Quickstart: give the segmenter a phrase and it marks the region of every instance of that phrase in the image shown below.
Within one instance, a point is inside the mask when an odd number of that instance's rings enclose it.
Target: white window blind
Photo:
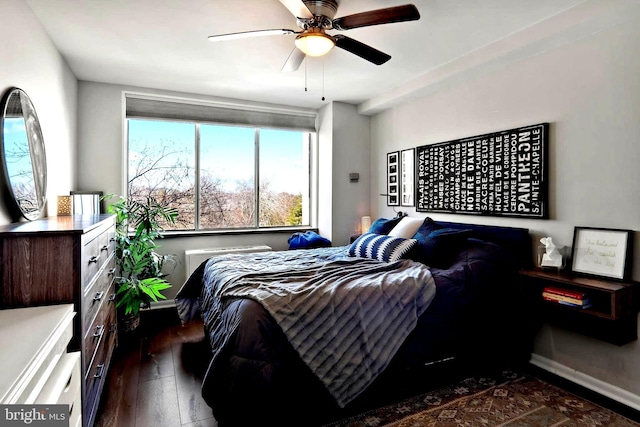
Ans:
[[[152,99],[126,94],[126,118],[174,120],[219,123],[266,128],[286,129],[312,132],[316,131],[316,112],[282,110],[262,108],[254,108],[231,105],[227,106],[223,105],[199,103],[190,103],[186,101],[167,99]]]

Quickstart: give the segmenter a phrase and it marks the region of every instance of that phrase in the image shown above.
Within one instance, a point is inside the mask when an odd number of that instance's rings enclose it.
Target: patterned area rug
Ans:
[[[616,427],[640,427],[640,425],[620,415],[531,376],[504,371],[501,375],[494,377],[476,377],[467,379],[451,386],[439,389],[330,424],[331,427],[455,427],[492,427],[496,426],[515,427],[569,426]]]

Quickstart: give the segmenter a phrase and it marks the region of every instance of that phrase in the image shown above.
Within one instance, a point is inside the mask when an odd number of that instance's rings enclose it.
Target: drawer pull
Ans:
[[[100,250],[103,251],[108,251],[108,245],[103,245],[105,246],[102,246]]]
[[[93,299],[94,301],[98,301],[102,300],[102,299],[104,295],[104,291],[99,291],[101,292],[97,292]]]
[[[103,376],[105,367],[105,364],[101,364],[97,365],[97,367],[98,370],[94,376],[94,378],[100,378]]]
[[[92,256],[89,260],[89,264],[93,263],[97,263],[100,257],[99,255],[95,256],[96,255]]]
[[[108,271],[108,275],[112,276],[113,275],[115,274],[116,270],[115,266],[114,268],[112,268]]]
[[[96,327],[96,332],[94,332],[93,337],[100,337],[103,335],[104,331],[104,325],[100,325]]]
[[[64,388],[63,394],[64,393],[68,393],[70,389],[72,380],[73,379],[73,375],[71,375]]]
[[[114,237],[110,237],[112,238],[109,238],[109,242],[112,243],[114,243],[116,241]]]
[[[112,293],[108,300],[110,302],[111,302],[115,301],[116,297],[116,293]]]

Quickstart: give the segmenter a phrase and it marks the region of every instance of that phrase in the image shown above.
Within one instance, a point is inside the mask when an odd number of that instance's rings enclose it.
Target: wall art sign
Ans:
[[[417,166],[416,171],[416,211],[421,212],[439,212],[537,218],[547,218],[547,167],[548,123],[541,124],[418,147],[416,151]]]
[[[600,229],[588,227],[575,227],[573,239],[572,260],[572,272],[581,274],[601,276],[621,280],[630,280],[630,260],[632,244],[631,240],[632,230],[606,229]]]
[[[400,151],[400,185],[401,183],[400,192],[400,201],[402,206],[414,206],[414,200],[415,166],[414,159],[415,151],[414,148]]]
[[[387,206],[399,206],[399,201],[400,177],[399,170],[399,152],[395,151],[387,154]]]

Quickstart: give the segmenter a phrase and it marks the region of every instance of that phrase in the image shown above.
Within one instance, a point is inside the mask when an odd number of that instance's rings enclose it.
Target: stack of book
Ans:
[[[544,300],[583,309],[589,308],[592,305],[591,300],[585,293],[564,289],[552,287],[545,287],[542,294]]]

